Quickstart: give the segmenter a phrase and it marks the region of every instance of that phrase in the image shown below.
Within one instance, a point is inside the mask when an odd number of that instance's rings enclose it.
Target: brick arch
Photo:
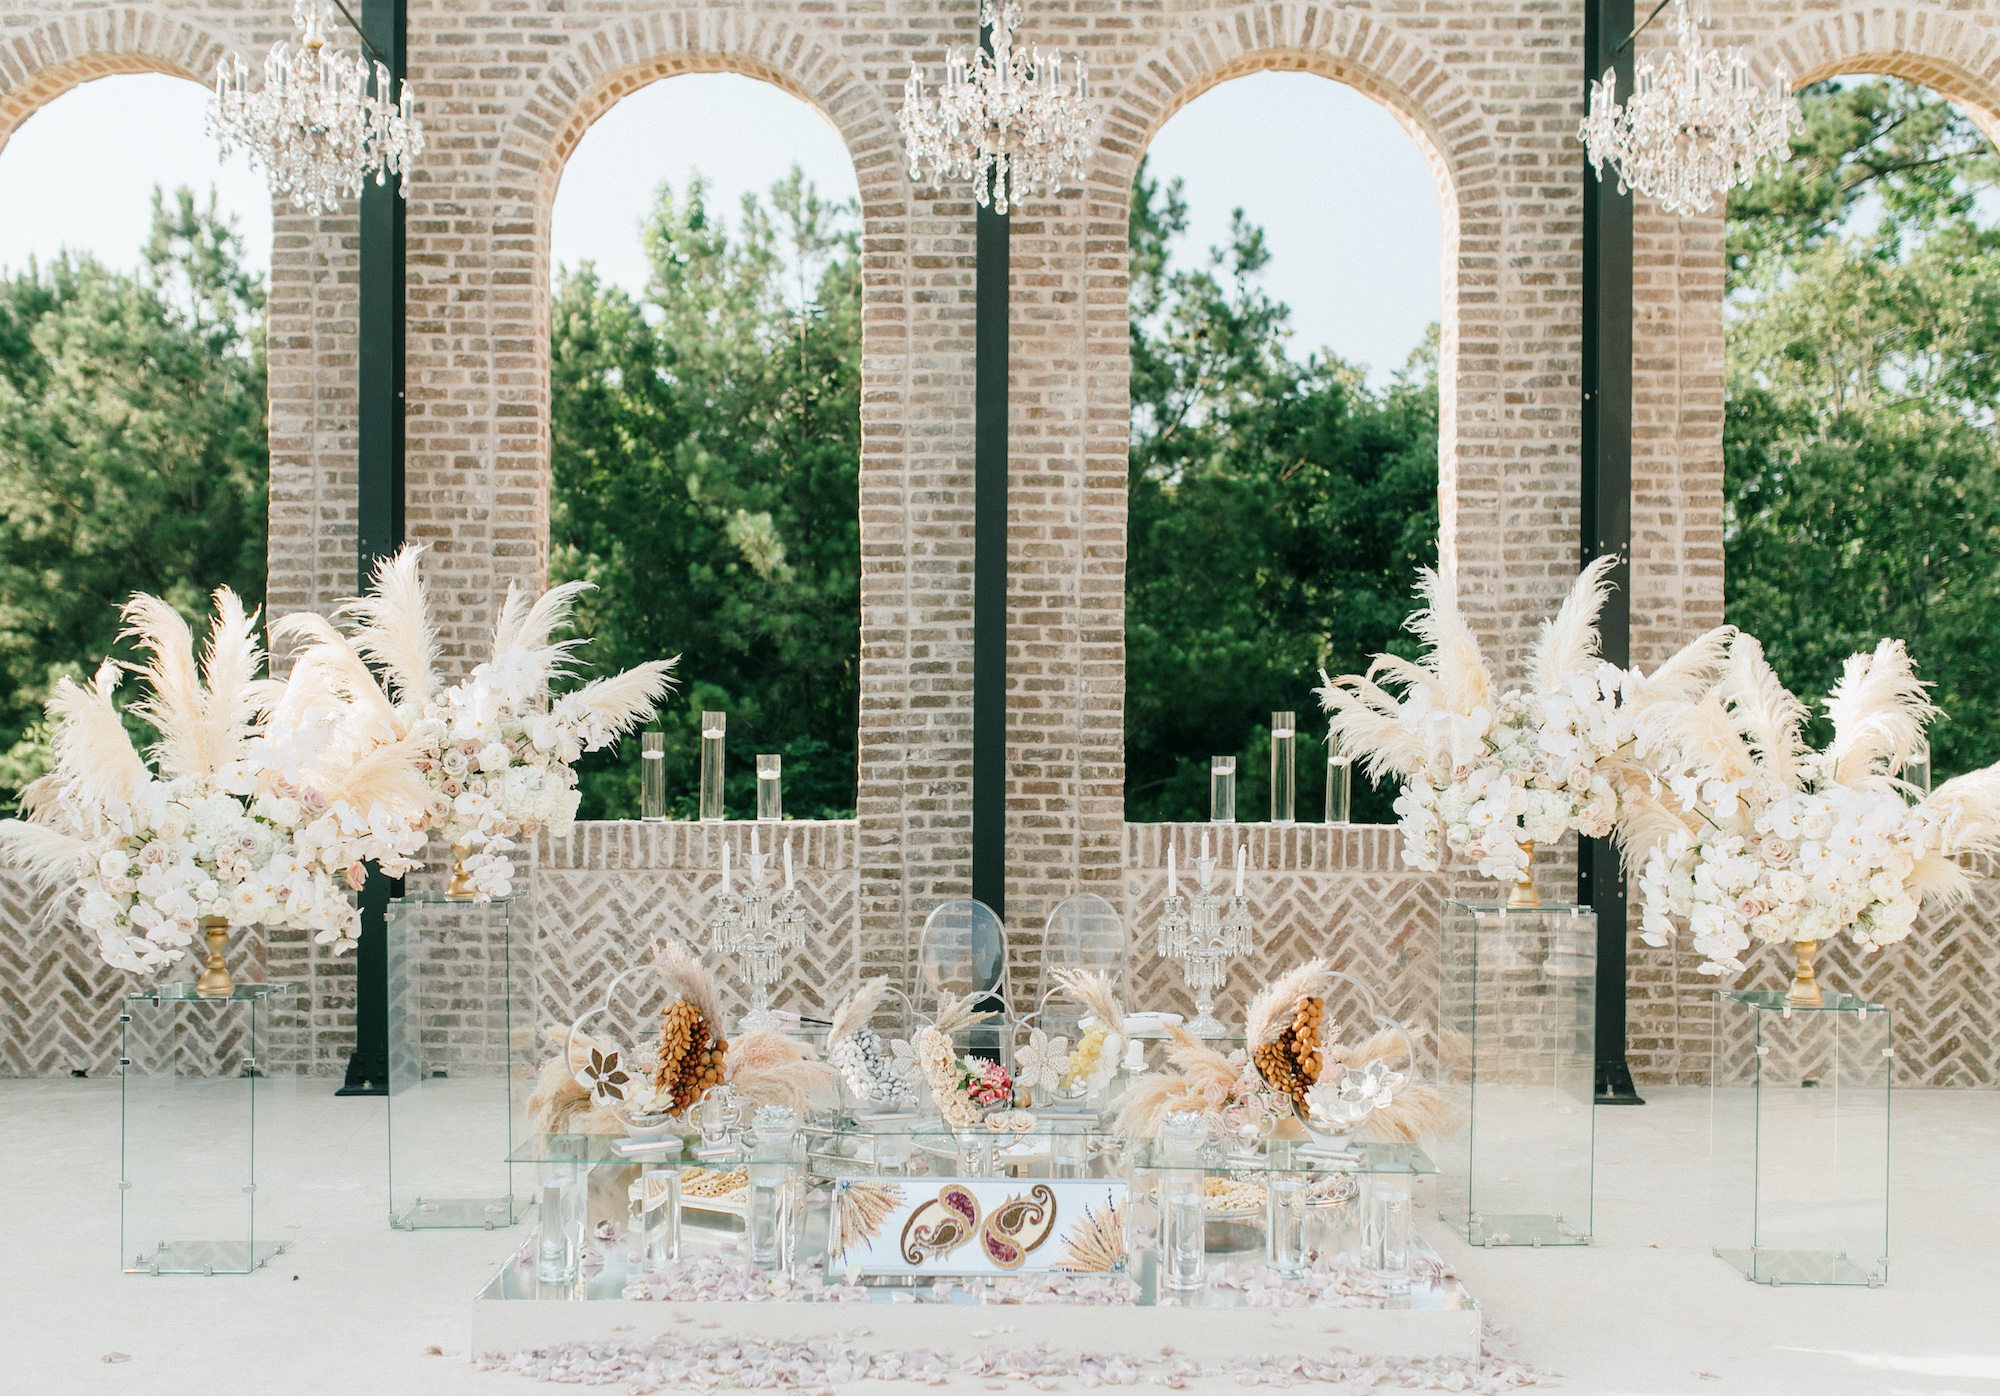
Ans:
[[[1145,149],[1166,121],[1189,102],[1230,79],[1268,71],[1308,72],[1348,85],[1384,107],[1417,145],[1432,173],[1440,211],[1439,479],[1442,555],[1456,563],[1462,550],[1458,459],[1461,425],[1496,397],[1489,345],[1497,346],[1501,325],[1490,310],[1480,309],[1472,337],[1479,368],[1469,369],[1464,348],[1467,316],[1458,296],[1461,260],[1469,253],[1487,258],[1499,246],[1491,231],[1498,200],[1496,161],[1483,117],[1464,86],[1421,41],[1358,10],[1287,5],[1228,13],[1176,39],[1135,64],[1108,110],[1094,177],[1125,191]],[[1487,226],[1474,237],[1466,233],[1469,209]],[[1477,564],[1461,567],[1461,583],[1482,573]],[[1467,610],[1483,609],[1483,601],[1467,597]],[[1466,550],[1486,554],[1490,545]]]
[[[1794,88],[1844,74],[1870,74],[1903,79],[1923,85],[1963,107],[1986,137],[2000,145],[2000,84],[1993,75],[2000,72],[2000,42],[1990,30],[1959,15],[1927,10],[1881,10],[1833,16],[1784,29],[1752,59],[1767,74],[1781,61],[1791,75]]]
[[[23,122],[41,107],[79,85],[102,77],[156,72],[205,84],[228,46],[205,29],[149,10],[123,8],[79,14],[52,22],[15,37],[0,52],[0,151]]]

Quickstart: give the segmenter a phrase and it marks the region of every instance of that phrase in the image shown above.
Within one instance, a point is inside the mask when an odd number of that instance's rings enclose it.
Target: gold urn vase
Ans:
[[[1537,909],[1543,905],[1533,880],[1532,871],[1535,849],[1534,840],[1526,840],[1523,845],[1528,855],[1528,870],[1511,890],[1506,903],[1508,909]]]
[[[221,917],[202,917],[199,923],[200,932],[207,948],[206,961],[195,985],[197,996],[212,998],[228,998],[233,992],[235,984],[224,957],[232,928],[227,920]]]
[[[475,900],[476,893],[465,867],[465,862],[472,852],[472,845],[468,842],[451,844],[453,859],[452,872],[444,895],[447,900],[469,902]]]
[[[1821,1007],[1823,1002],[1822,992],[1817,982],[1814,961],[1819,945],[1817,939],[1792,942],[1796,956],[1796,967],[1793,981],[1786,995],[1786,1004],[1796,1007]]]

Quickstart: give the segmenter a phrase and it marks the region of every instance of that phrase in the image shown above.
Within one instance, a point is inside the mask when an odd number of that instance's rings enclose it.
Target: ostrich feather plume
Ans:
[[[1546,690],[1558,689],[1570,673],[1591,671],[1599,660],[1598,616],[1613,587],[1607,578],[1619,561],[1618,554],[1607,554],[1594,559],[1579,574],[1556,617],[1542,622],[1532,651],[1531,668],[1539,685]]]
[[[1301,997],[1324,995],[1326,984],[1327,962],[1322,958],[1313,958],[1285,973],[1261,989],[1251,1001],[1246,1011],[1246,1040],[1253,1049],[1274,1040],[1282,1030],[1290,1025],[1292,1010]]]
[[[414,720],[439,687],[440,653],[419,563],[425,547],[410,545],[376,564],[368,594],[344,602],[340,612],[354,618],[353,646],[360,655],[380,666],[406,725]]]
[[[1828,751],[1836,781],[1853,788],[1886,786],[1921,741],[1925,725],[1940,713],[1925,695],[1929,685],[1917,678],[1902,640],[1884,638],[1872,654],[1856,654],[1846,659],[1842,675],[1828,695],[1824,706],[1835,731]]]
[[[670,938],[661,942],[656,949],[654,963],[656,974],[664,986],[692,1004],[716,1037],[722,1035],[724,1021],[718,989],[713,975],[681,940]]]

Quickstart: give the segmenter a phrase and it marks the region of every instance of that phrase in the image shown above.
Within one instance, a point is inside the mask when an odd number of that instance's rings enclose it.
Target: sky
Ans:
[[[1293,356],[1324,347],[1371,368],[1376,382],[1401,365],[1439,313],[1439,212],[1430,174],[1415,144],[1381,107],[1340,84],[1305,74],[1260,74],[1223,84],[1184,107],[1163,127],[1149,152],[1153,171],[1183,180],[1192,220],[1175,253],[1188,266],[1226,238],[1232,208],[1263,224],[1274,258],[1262,280],[1267,291],[1294,308]],[[0,267],[15,268],[63,248],[91,251],[112,266],[134,266],[149,223],[152,185],[216,187],[222,209],[235,214],[250,266],[268,269],[271,229],[265,185],[239,152],[223,163],[203,126],[207,89],[183,79],[149,74],[103,78],[66,93],[25,121],[0,154]],[[858,185],[838,132],[809,105],[771,85],[735,75],[694,74],[660,81],[620,101],[586,133],[564,171],[552,217],[553,252],[562,265],[592,259],[604,278],[637,291],[646,278],[637,229],[663,179],[680,188],[696,169],[710,182],[712,207],[733,218],[743,193],[766,189],[797,163],[828,197],[853,198]]]

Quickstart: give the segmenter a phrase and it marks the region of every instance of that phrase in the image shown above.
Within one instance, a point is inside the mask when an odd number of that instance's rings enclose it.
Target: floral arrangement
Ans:
[[[1814,751],[1802,739],[1807,710],[1779,681],[1753,636],[1729,636],[1725,660],[1708,691],[1690,699],[1658,705],[1640,724],[1640,745],[1654,772],[1647,787],[1633,789],[1623,842],[1641,867],[1642,933],[1648,944],[1665,946],[1684,919],[1706,974],[1741,971],[1743,952],[1757,942],[1817,943],[1845,933],[1869,953],[1909,936],[1924,899],[1956,903],[1971,890],[1961,853],[2000,850],[2000,765],[1949,781],[1927,796],[1896,777],[1936,713],[1899,640],[1884,639],[1872,654],[1853,655],[1824,704],[1834,735],[1826,751]]]
[[[369,592],[340,608],[355,623],[346,635],[317,615],[287,616],[273,633],[309,642],[294,667],[292,699],[273,720],[272,749],[285,761],[325,747],[355,760],[381,744],[410,748],[427,793],[420,829],[439,829],[457,854],[453,892],[481,902],[512,891],[514,842],[547,827],[561,835],[572,823],[579,799],[573,764],[584,752],[598,750],[649,717],[668,688],[673,659],[649,662],[550,700],[548,685],[565,672],[576,641],[551,640],[588,582],[558,585],[533,603],[511,585],[496,624],[491,657],[462,682],[445,686],[419,563],[423,549],[415,545],[378,564]],[[331,736],[311,719],[324,712],[339,715]],[[385,676],[379,685],[369,664]]]
[[[1060,1067],[1054,1088],[1088,1098],[1107,1086],[1118,1071],[1124,1049],[1123,1014],[1109,978],[1102,973],[1062,968],[1052,971],[1058,987],[1090,1012],[1077,1045]]]
[[[908,1042],[886,1043],[869,1021],[890,990],[887,980],[866,981],[835,1010],[830,1021],[827,1050],[829,1063],[839,1072],[853,1098],[879,1110],[911,1110],[918,1104],[913,1076],[916,1064]]]
[[[951,1041],[956,1034],[989,1018],[991,1014],[972,1008],[972,997],[946,994],[940,1002],[934,1022],[920,1027],[912,1044],[916,1058],[944,1121],[953,1128],[967,1128],[977,1123],[985,1110],[1012,1100],[1012,1084],[998,1064],[956,1055]],[[990,1066],[996,1074],[987,1074]]]
[[[226,587],[214,593],[214,614],[200,662],[188,622],[160,598],[137,594],[122,608],[126,635],[152,656],[144,666],[105,661],[88,687],[61,678],[48,704],[56,769],[22,792],[27,819],[0,822],[0,847],[52,889],[81,894],[78,915],[109,965],[134,972],[155,972],[177,961],[204,919],[303,928],[339,953],[355,943],[359,916],[349,897],[372,860],[395,877],[415,866],[425,796],[410,752],[393,741],[335,741],[336,714],[315,715],[315,752],[283,767],[269,761],[258,720],[286,703],[289,685],[257,677],[265,656],[256,638],[257,620]],[[151,767],[133,746],[114,700],[123,666],[138,672],[149,692],[132,710],[159,733]]]
[[[1427,604],[1405,624],[1429,646],[1422,659],[1377,654],[1366,674],[1324,679],[1318,694],[1331,715],[1330,738],[1342,751],[1366,758],[1371,777],[1393,774],[1404,782],[1396,807],[1404,839],[1403,859],[1413,867],[1436,871],[1446,850],[1475,863],[1482,875],[1517,884],[1528,876],[1532,844],[1554,842],[1572,829],[1594,838],[1610,835],[1618,812],[1617,789],[1601,764],[1633,739],[1626,698],[1632,676],[1597,658],[1596,619],[1609,589],[1605,578],[1616,558],[1606,556],[1583,570],[1556,618],[1543,624],[1531,658],[1531,686],[1501,690],[1457,604],[1452,570],[1421,570],[1419,590]]]

